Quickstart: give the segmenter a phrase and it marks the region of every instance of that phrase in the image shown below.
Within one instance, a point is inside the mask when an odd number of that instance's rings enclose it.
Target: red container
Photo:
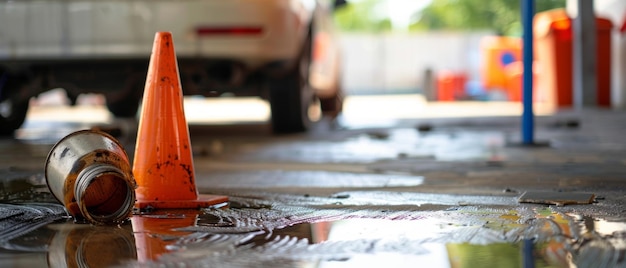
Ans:
[[[572,43],[573,39],[572,26],[572,21],[563,9],[557,9],[549,11],[537,13],[534,19],[534,36],[535,56],[538,66],[541,70],[538,74],[539,88],[546,91],[547,101],[552,102],[558,107],[571,107],[573,103],[573,74]],[[611,75],[611,30],[613,26],[610,20],[602,18],[596,18],[597,36],[597,68],[597,102],[598,106],[610,107],[611,103],[610,97]]]
[[[437,101],[452,101],[465,98],[465,92],[465,86],[467,79],[467,74],[459,72],[441,71],[437,76]]]

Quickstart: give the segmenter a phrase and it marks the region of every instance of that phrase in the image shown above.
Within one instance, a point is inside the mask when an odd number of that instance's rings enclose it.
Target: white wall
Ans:
[[[343,33],[340,38],[343,51],[343,84],[348,94],[371,93],[415,92],[422,87],[422,77],[426,68],[431,68],[436,72],[441,70],[464,71],[473,79],[478,79],[479,63],[479,42],[481,37],[490,34],[486,32],[470,33],[429,32],[431,33],[379,34],[363,34]]]

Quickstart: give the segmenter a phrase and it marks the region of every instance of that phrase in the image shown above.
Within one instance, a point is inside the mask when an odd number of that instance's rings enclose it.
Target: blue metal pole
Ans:
[[[534,0],[522,0],[522,9],[523,39],[523,103],[522,126],[522,143],[525,145],[532,145],[534,142],[534,125],[533,102],[533,27],[534,5]]]
[[[522,267],[525,268],[535,268],[534,246],[534,239],[530,238],[532,239],[524,239],[523,242],[523,252],[522,257],[523,255],[522,263]],[[533,1],[535,0],[530,0]]]

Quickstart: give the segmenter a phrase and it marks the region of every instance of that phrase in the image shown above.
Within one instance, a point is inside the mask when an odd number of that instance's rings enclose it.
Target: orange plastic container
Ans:
[[[506,89],[508,84],[506,69],[506,66],[514,62],[522,60],[522,38],[495,36],[488,36],[482,38],[480,42],[481,58],[481,81],[484,88],[488,90],[501,89]]]
[[[521,102],[523,99],[523,61],[516,61],[506,66],[505,71],[507,78],[507,83],[506,90],[507,96],[509,101],[517,102]],[[533,97],[534,101],[541,101],[541,96],[537,95],[538,91],[537,83],[537,75],[540,71],[535,68],[533,70]]]
[[[539,87],[546,91],[547,101],[552,102],[558,107],[570,107],[573,103],[573,82],[572,78],[573,72],[573,44],[572,21],[563,9],[557,9],[538,13],[534,17],[534,34],[535,58],[541,70],[538,74]],[[596,18],[597,38],[597,102],[598,106],[610,107],[611,103],[610,97],[611,65],[611,30],[613,26],[610,20],[602,18]]]
[[[441,71],[437,76],[437,101],[452,101],[463,98],[465,95],[465,86],[467,79],[467,75],[463,73],[459,72]]]

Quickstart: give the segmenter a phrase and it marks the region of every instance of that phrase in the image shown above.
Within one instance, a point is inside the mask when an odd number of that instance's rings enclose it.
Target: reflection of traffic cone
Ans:
[[[140,262],[147,262],[151,260],[155,260],[163,254],[168,252],[168,246],[173,244],[178,240],[171,238],[180,237],[189,234],[189,232],[177,231],[174,229],[195,226],[199,214],[199,210],[178,210],[171,215],[172,211],[165,211],[161,214],[152,214],[148,216],[138,215],[132,216],[131,221],[136,244],[137,260]]]
[[[135,206],[139,208],[198,208],[224,204],[229,200],[226,196],[198,195],[196,187],[191,147],[188,129],[184,114],[182,92],[179,78],[177,62],[171,33],[165,32],[158,32],[155,37],[143,98],[143,104],[137,137],[133,169],[133,173],[138,185],[136,192],[137,201]]]

